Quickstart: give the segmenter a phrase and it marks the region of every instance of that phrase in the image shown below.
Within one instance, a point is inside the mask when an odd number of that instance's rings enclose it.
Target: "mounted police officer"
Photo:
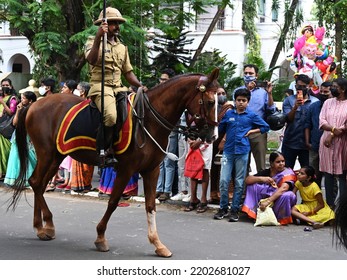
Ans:
[[[118,10],[109,6],[106,10],[106,21],[104,21],[103,10],[94,24],[99,26],[95,37],[90,37],[86,43],[85,54],[86,58],[90,65],[90,70],[91,78],[90,80],[91,88],[88,95],[96,105],[101,113],[102,86],[104,86],[104,131],[105,135],[104,139],[100,139],[100,128],[97,137],[97,147],[100,151],[100,145],[99,141],[104,141],[107,159],[106,164],[112,164],[117,162],[113,155],[113,150],[112,148],[114,140],[113,138],[115,125],[117,120],[117,115],[116,96],[122,92],[127,92],[128,88],[122,84],[121,75],[132,85],[138,87],[142,87],[141,83],[133,72],[133,68],[130,61],[127,46],[121,43],[118,37],[120,30],[120,25],[126,21]],[[102,42],[106,36],[103,35],[107,33],[107,42],[103,44],[105,48],[104,63],[102,60]],[[104,85],[102,85],[102,70],[104,66]]]

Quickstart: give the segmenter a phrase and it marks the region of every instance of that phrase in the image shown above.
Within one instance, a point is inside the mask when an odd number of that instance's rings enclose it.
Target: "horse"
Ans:
[[[347,250],[347,193],[344,193],[339,197],[335,211],[335,218],[334,231],[335,244],[338,245],[336,246],[341,245]]]
[[[108,222],[112,214],[116,209],[124,189],[131,176],[136,172],[140,173],[143,179],[149,242],[154,245],[156,254],[161,257],[169,257],[173,254],[159,239],[156,224],[156,207],[155,200],[156,184],[159,173],[159,165],[165,156],[163,152],[168,142],[168,136],[178,122],[182,114],[187,111],[191,117],[189,123],[195,122],[197,132],[199,137],[208,141],[213,141],[212,137],[217,124],[216,111],[216,93],[218,86],[219,69],[215,68],[209,75],[205,75],[196,73],[179,75],[142,93],[143,101],[147,105],[143,110],[143,116],[133,116],[134,122],[140,124],[138,129],[132,131],[130,144],[123,154],[114,154],[118,162],[116,168],[117,174],[105,213],[96,228],[97,237],[94,243],[98,251],[105,252],[110,250],[105,234]],[[40,240],[51,240],[55,238],[55,227],[53,221],[53,216],[44,198],[45,189],[48,182],[55,174],[65,156],[57,148],[57,136],[60,125],[70,108],[82,101],[80,98],[72,95],[64,95],[56,94],[42,99],[32,104],[19,118],[16,131],[16,139],[18,147],[20,162],[20,171],[9,206],[14,210],[23,190],[27,168],[27,135],[29,136],[37,154],[37,165],[28,181],[34,193],[34,214],[33,225]],[[71,157],[78,161],[93,165],[98,165],[100,161],[96,150],[82,148],[68,153]]]

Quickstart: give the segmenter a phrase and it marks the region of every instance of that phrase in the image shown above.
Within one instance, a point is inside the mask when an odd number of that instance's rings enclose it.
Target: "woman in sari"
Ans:
[[[100,197],[104,196],[108,196],[111,194],[117,174],[113,167],[106,167],[104,168],[103,168],[100,180],[99,191],[99,195]],[[134,173],[123,192],[122,197],[122,198],[126,200],[130,198],[132,196],[137,196],[138,194],[138,185],[139,173]]]
[[[10,151],[8,159],[7,169],[5,178],[4,183],[12,187],[19,174],[20,166],[18,151],[18,147],[16,141],[16,133],[12,134],[11,142]],[[30,91],[26,91],[21,94],[21,102],[17,105],[17,109],[15,115],[13,119],[13,126],[16,127],[18,120],[19,115],[20,115],[24,108],[29,107],[32,103],[36,101],[37,98],[34,92]],[[28,167],[26,179],[27,179],[31,176],[33,172],[36,165],[37,161],[35,150],[28,136],[27,135],[28,151]],[[26,187],[29,188],[30,186],[27,180],[26,181]]]
[[[4,124],[6,121],[8,124],[10,118],[16,113],[18,101],[16,97],[15,92],[12,85],[12,81],[6,77],[5,79],[1,80],[0,95],[0,123]],[[11,143],[10,141],[11,135],[7,136],[0,134],[0,180],[4,179],[6,173],[9,155],[11,147]]]
[[[256,219],[257,211],[258,206],[262,211],[269,205],[273,203],[272,207],[278,221],[282,225],[292,223],[291,209],[296,204],[297,200],[295,195],[292,191],[296,180],[296,176],[294,172],[291,168],[285,167],[285,160],[283,156],[280,152],[274,152],[270,154],[269,162],[270,160],[270,168],[263,170],[256,174],[248,176],[245,181],[247,186],[246,191],[246,195],[242,209],[243,212],[247,213],[249,217]]]

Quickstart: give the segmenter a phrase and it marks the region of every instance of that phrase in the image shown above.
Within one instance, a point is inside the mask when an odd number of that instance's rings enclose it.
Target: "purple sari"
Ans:
[[[247,185],[246,192],[246,196],[242,207],[242,211],[248,214],[249,217],[256,219],[256,215],[259,201],[262,199],[270,197],[277,189],[268,184],[260,183],[254,183],[256,184]],[[292,223],[291,208],[296,204],[297,200],[296,196],[293,192],[289,190],[284,193],[274,202],[273,209],[278,221],[282,225]],[[296,176],[294,172],[291,168],[286,168],[286,169],[272,177],[276,181],[277,186],[281,186],[285,182],[289,182],[293,187],[296,180]],[[258,174],[257,174],[254,176],[267,176]],[[264,171],[270,174],[269,169]]]

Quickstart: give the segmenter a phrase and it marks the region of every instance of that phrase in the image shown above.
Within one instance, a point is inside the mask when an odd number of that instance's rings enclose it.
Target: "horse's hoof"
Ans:
[[[102,252],[106,252],[109,251],[109,247],[107,243],[107,241],[99,242],[95,241],[94,243],[98,251]]]
[[[37,231],[37,237],[41,240],[48,241],[54,239],[55,239],[55,229],[53,228],[41,228],[41,229]]]
[[[40,240],[47,241],[54,239],[55,239],[55,235],[53,233],[53,235],[45,233],[46,232],[41,232],[37,234],[37,236]]]
[[[155,250],[155,252],[158,256],[168,258],[172,256],[172,254],[170,250],[168,250],[165,246],[164,248],[160,248]]]

